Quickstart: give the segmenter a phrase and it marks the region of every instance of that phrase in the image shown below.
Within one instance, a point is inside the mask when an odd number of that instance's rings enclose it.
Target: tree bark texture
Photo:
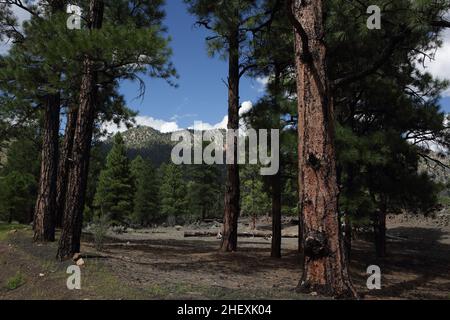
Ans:
[[[43,241],[55,241],[55,235],[56,199],[57,171],[58,165],[59,133],[59,127],[60,97],[58,93],[54,95],[47,95],[45,103],[45,107],[43,111],[43,141],[41,155],[41,165],[38,194],[35,208],[34,219],[34,241],[38,242]]]
[[[81,82],[80,99],[80,104],[78,112],[72,152],[73,161],[70,166],[68,178],[67,193],[64,218],[64,224],[58,250],[57,257],[61,260],[72,258],[73,255],[80,252],[80,247],[83,217],[90,157],[92,139],[95,119],[97,114],[98,95],[97,80],[97,73],[95,70],[95,64],[91,57],[86,56],[83,65],[83,74]],[[89,10],[89,29],[100,29],[102,25],[104,6],[103,0],[91,0]]]
[[[295,20],[296,65],[297,71],[299,149],[299,177],[301,216],[304,254],[303,269],[303,275],[298,287],[299,292],[315,292],[323,295],[344,298],[355,298],[356,294],[349,276],[348,268],[344,253],[338,215],[338,191],[334,142],[333,107],[327,76],[326,63],[326,50],[324,39],[323,9],[321,0],[292,1],[293,16]]]
[[[240,211],[240,183],[239,170],[237,158],[237,138],[232,141],[228,141],[227,148],[233,148],[234,152],[234,163],[227,166],[225,198],[224,213],[224,222],[223,235],[221,247],[221,251],[228,252],[232,252],[237,250],[238,228],[238,222]],[[239,127],[239,82],[240,78],[239,71],[239,32],[237,27],[229,36],[229,64],[228,87],[228,119],[229,117],[228,129],[236,131]]]
[[[67,115],[67,121],[65,131],[64,138],[60,152],[60,156],[58,168],[57,195],[56,204],[57,202],[56,215],[56,227],[62,227],[63,223],[63,219],[64,213],[67,190],[67,185],[69,170],[70,163],[73,161],[72,156],[72,151],[75,132],[77,120],[78,108],[69,108]]]

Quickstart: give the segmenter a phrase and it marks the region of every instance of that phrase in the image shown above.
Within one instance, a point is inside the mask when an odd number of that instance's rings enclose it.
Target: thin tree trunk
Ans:
[[[77,120],[78,108],[69,108],[67,116],[67,121],[65,131],[64,139],[60,153],[60,156],[58,170],[57,193],[57,197],[56,201],[57,205],[56,214],[56,227],[62,227],[67,189],[67,183],[69,171],[69,167],[72,157],[72,153],[73,143],[75,132]]]
[[[303,220],[301,217],[301,207],[299,203],[298,208],[298,214],[299,218],[298,233],[299,237],[298,238],[298,252],[301,253],[303,252],[303,228],[302,224]]]
[[[44,110],[43,133],[43,139],[41,157],[41,164],[39,186],[37,199],[35,208],[34,221],[34,241],[55,241],[55,235],[56,199],[57,171],[58,165],[59,131],[60,95],[56,94],[47,96]]]
[[[377,257],[382,258],[386,257],[387,252],[386,251],[386,211],[384,210],[380,210],[375,213],[374,220],[374,238],[375,246]]]
[[[231,147],[234,151],[234,164],[227,164],[226,186],[225,195],[224,218],[224,225],[222,242],[221,247],[221,251],[228,252],[232,252],[237,250],[238,229],[238,220],[240,212],[240,184],[239,169],[237,159],[237,138],[232,141],[227,141],[227,152]],[[230,34],[229,41],[229,55],[228,96],[228,115],[229,119],[228,130],[237,130],[239,127],[239,41],[239,32],[237,28]]]
[[[304,251],[303,274],[297,291],[310,293],[315,292],[323,295],[344,298],[353,298],[357,296],[349,276],[348,267],[343,248],[338,216],[338,192],[334,143],[333,108],[326,71],[326,48],[323,41],[324,33],[322,0],[311,0],[299,1],[291,1],[294,15],[293,20],[296,32],[296,57],[298,96],[299,130],[299,176],[301,215],[303,230],[303,243]]]
[[[276,258],[281,258],[282,227],[281,199],[282,195],[282,191],[281,166],[279,171],[275,175],[271,177],[272,191],[272,236],[271,257]],[[273,110],[276,121],[275,127],[281,130],[282,125],[280,120],[281,116],[281,112],[280,103],[283,91],[281,84],[281,73],[280,66],[275,62],[274,71],[275,76],[272,88],[274,95],[274,110]]]
[[[348,214],[345,214],[344,221],[345,221],[344,232],[344,238],[345,252],[347,261],[351,260],[352,240],[352,226],[351,221]]]
[[[33,219],[34,241],[55,241],[56,199],[56,190],[58,163],[59,144],[60,98],[60,93],[46,95],[45,102],[43,129],[43,139],[41,157],[41,165],[38,192]],[[52,14],[64,11],[65,0],[53,0],[49,1],[50,7],[50,13]]]
[[[271,257],[276,258],[281,258],[281,245],[282,237],[281,214],[281,173],[279,172],[272,177],[272,236]]]
[[[83,64],[83,74],[81,83],[80,100],[72,154],[73,162],[70,167],[65,209],[64,224],[57,254],[57,258],[62,259],[72,258],[74,254],[80,252],[80,246],[82,227],[83,213],[85,201],[90,155],[94,124],[97,111],[98,95],[98,90],[96,86],[97,80],[97,74],[93,60],[87,55]],[[89,9],[90,25],[90,29],[100,29],[102,24],[103,16],[104,4],[103,0],[91,0]]]

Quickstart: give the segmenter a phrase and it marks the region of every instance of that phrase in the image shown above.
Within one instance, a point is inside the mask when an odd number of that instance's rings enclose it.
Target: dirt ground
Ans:
[[[86,265],[82,268],[82,291],[69,291],[66,286],[66,269],[71,263],[60,263],[55,260],[56,244],[36,245],[31,242],[31,230],[7,231],[7,237],[0,237],[0,299],[317,299],[322,298],[312,295],[308,296],[295,293],[295,288],[301,276],[300,263],[301,257],[297,252],[297,239],[283,239],[283,258],[279,260],[270,258],[270,240],[262,238],[239,238],[239,252],[227,254],[217,252],[220,240],[214,238],[184,238],[184,232],[188,229],[162,228],[115,235],[108,239],[103,252],[96,252],[88,234],[84,238],[82,251]],[[361,239],[353,242],[351,269],[352,278],[359,293],[366,299],[450,299],[450,228],[432,219],[413,220],[395,217],[389,220],[388,258],[376,259],[372,243]],[[366,286],[368,265],[379,265],[382,271],[382,290],[369,291]],[[12,290],[10,282],[19,273],[23,283]]]

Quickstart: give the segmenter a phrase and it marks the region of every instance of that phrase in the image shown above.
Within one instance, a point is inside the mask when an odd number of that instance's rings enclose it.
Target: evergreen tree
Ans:
[[[34,134],[32,129],[28,129],[22,132],[22,139],[13,142],[8,146],[5,166],[0,171],[0,220],[7,221],[16,221],[28,224],[33,220],[33,213],[38,186],[37,182],[39,178],[39,137]]]
[[[193,0],[185,0],[189,7],[189,11],[198,18],[197,24],[204,27],[212,32],[212,36],[208,37],[208,48],[211,55],[218,53],[228,59],[228,129],[239,130],[239,87],[240,79],[253,67],[251,47],[249,43],[254,37],[270,20],[263,2],[254,0],[250,1],[231,0],[225,1]],[[228,141],[228,149],[234,149],[234,164],[227,165],[224,217],[224,226],[221,250],[228,252],[237,251],[238,219],[240,212],[240,191],[239,168],[237,158],[237,141]]]
[[[241,171],[242,191],[241,202],[243,214],[252,217],[254,229],[256,225],[257,216],[266,215],[270,212],[271,204],[269,197],[269,193],[262,176],[260,174],[260,167],[253,165],[247,165],[242,167]]]
[[[26,172],[12,171],[5,176],[0,176],[0,221],[7,221],[10,223],[13,221],[17,221],[20,223],[28,223],[33,216],[34,200],[30,195],[36,192],[36,180],[34,176]]]
[[[196,165],[188,167],[188,177],[189,181],[188,186],[189,210],[191,214],[198,217],[199,215],[203,220],[214,213],[214,209],[217,202],[218,197],[223,194],[221,183],[221,174],[219,166],[202,164],[203,165]]]
[[[127,222],[133,211],[133,184],[129,161],[127,157],[126,148],[122,136],[118,133],[114,138],[114,144],[112,149],[108,155],[105,168],[100,175],[94,202],[94,206],[97,210],[98,214],[103,215],[108,215],[114,223],[120,223]]]
[[[79,251],[81,231],[90,157],[90,150],[94,133],[95,121],[99,115],[104,85],[118,84],[119,79],[139,80],[139,74],[146,74],[152,77],[162,78],[168,81],[177,75],[169,60],[171,53],[162,23],[165,14],[161,9],[162,1],[145,1],[127,0],[107,2],[100,0],[85,1],[88,25],[87,29],[80,32],[73,33],[74,40],[70,42],[63,41],[66,46],[59,45],[64,54],[75,53],[70,57],[70,61],[79,61],[79,56],[83,57],[82,72],[79,94],[79,106],[77,118],[77,127],[75,131],[72,156],[74,163],[69,169],[65,213],[66,217],[57,255],[61,259],[66,258]]]
[[[303,264],[303,275],[298,287],[300,291],[309,292],[313,291],[332,296],[352,297],[356,296],[348,271],[348,264],[342,246],[338,213],[338,188],[335,155],[334,128],[334,108],[332,103],[329,78],[327,71],[327,49],[322,39],[325,30],[324,1],[319,0],[300,4],[296,1],[290,0],[288,13],[296,33],[295,43],[296,51],[299,144],[298,153],[301,217],[301,222],[303,229],[303,245],[305,257]]]
[[[174,223],[187,212],[188,202],[186,198],[186,193],[187,189],[186,184],[183,178],[183,172],[181,167],[170,163],[161,167],[162,174],[162,181],[160,190],[161,214],[168,219],[169,223]]]
[[[157,178],[155,169],[153,167],[149,162],[144,160],[140,155],[131,162],[131,170],[135,188],[134,199],[133,221],[142,226],[147,226],[152,222],[158,221],[159,217],[159,183]]]

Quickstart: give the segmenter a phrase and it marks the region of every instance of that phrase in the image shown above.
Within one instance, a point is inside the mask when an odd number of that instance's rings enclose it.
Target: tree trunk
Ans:
[[[282,237],[281,214],[281,175],[279,171],[277,174],[272,177],[272,236],[271,257],[276,258],[281,258],[281,243]]]
[[[63,223],[63,217],[64,213],[66,196],[67,188],[67,183],[69,171],[69,167],[72,157],[72,153],[73,143],[77,120],[78,108],[69,108],[67,116],[67,121],[65,131],[64,139],[60,153],[60,157],[59,161],[58,172],[56,208],[56,227],[62,227]]]
[[[344,230],[344,244],[346,257],[347,261],[351,260],[352,240],[352,225],[348,214],[345,214],[344,221],[345,221]]]
[[[276,258],[281,258],[282,227],[281,199],[282,195],[282,191],[281,166],[279,171],[275,175],[271,177],[272,191],[272,236],[271,257]],[[276,121],[275,128],[282,130],[282,125],[280,120],[281,114],[280,102],[282,97],[283,91],[281,83],[281,69],[279,64],[275,63],[274,68],[274,80],[272,88],[274,95],[274,110],[273,110]]]
[[[37,199],[35,208],[34,221],[34,241],[55,241],[56,196],[57,173],[58,163],[59,133],[60,96],[57,94],[47,96],[44,110],[43,133],[43,139],[41,157],[41,164],[39,186]]]
[[[34,241],[55,241],[56,198],[56,190],[58,163],[59,144],[60,108],[60,93],[46,95],[43,126],[43,142],[42,146],[40,175],[38,192],[33,219]],[[51,14],[64,11],[65,0],[54,0],[49,1]]]
[[[338,192],[334,143],[333,108],[326,71],[326,48],[323,41],[324,33],[322,0],[307,0],[301,1],[295,0],[293,4],[294,19],[296,34],[296,57],[298,96],[299,162],[299,176],[301,215],[303,230],[303,243],[304,251],[303,274],[298,287],[299,292],[315,292],[323,295],[344,298],[355,298],[356,294],[349,276],[347,262],[345,258],[340,230],[338,215]]]
[[[377,257],[382,258],[386,257],[387,252],[386,251],[386,211],[384,210],[380,210],[375,213],[374,220],[374,238],[375,246]]]
[[[227,153],[231,147],[234,151],[234,164],[227,164],[226,186],[225,195],[224,218],[224,225],[222,242],[221,247],[221,251],[228,252],[232,252],[237,250],[238,227],[238,220],[240,212],[240,183],[239,170],[237,158],[237,138],[232,141],[227,141]],[[228,126],[228,130],[237,130],[239,127],[239,82],[240,78],[239,71],[239,32],[236,27],[236,30],[230,33],[229,42],[229,64],[228,87],[228,115],[229,119]]]
[[[83,74],[81,83],[80,98],[80,104],[78,112],[76,128],[74,138],[74,143],[72,152],[73,162],[70,167],[64,218],[64,224],[58,250],[57,257],[62,260],[73,257],[74,254],[80,252],[80,246],[82,227],[83,213],[85,201],[90,155],[94,123],[96,118],[98,98],[98,90],[96,86],[97,80],[97,74],[93,60],[88,56],[86,56],[83,65]],[[91,0],[89,9],[90,25],[90,29],[100,29],[102,24],[103,16],[104,4],[103,0]]]
[[[303,220],[301,217],[301,209],[299,204],[298,206],[299,223],[298,228],[298,252],[301,253],[303,252],[303,228],[302,224]]]

